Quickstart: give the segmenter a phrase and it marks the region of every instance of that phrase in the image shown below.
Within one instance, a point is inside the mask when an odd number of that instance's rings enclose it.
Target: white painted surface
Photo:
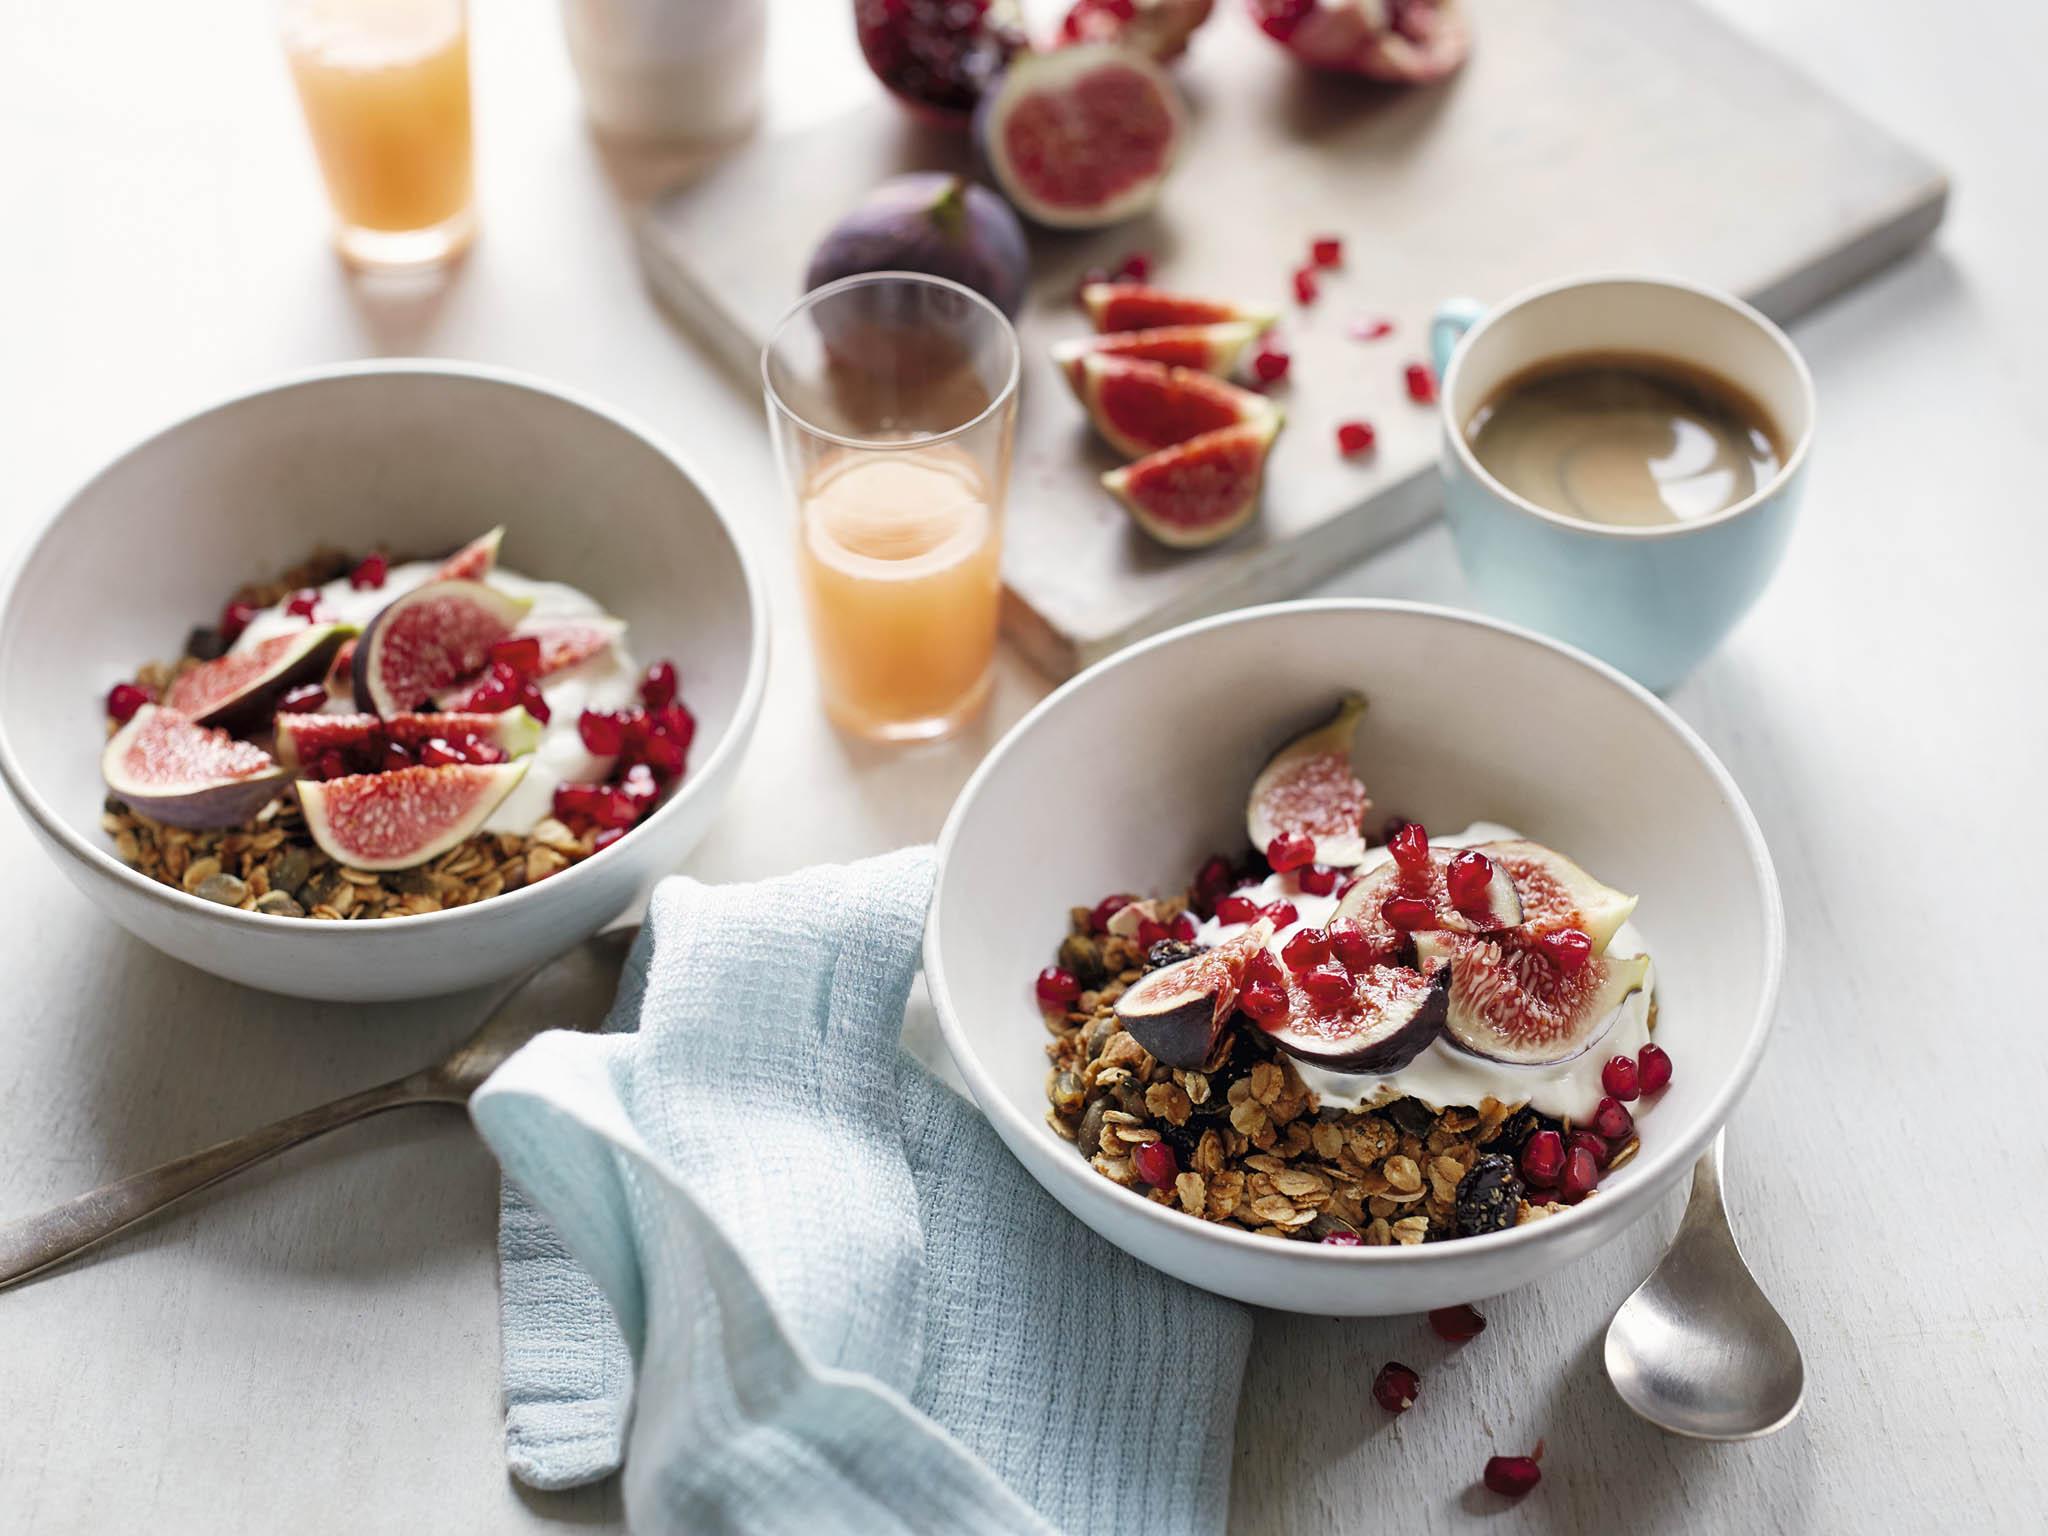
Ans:
[[[1487,1335],[1452,1353],[1415,1320],[1262,1319],[1242,1412],[1232,1522],[1241,1531],[2037,1529],[2048,1495],[2043,1096],[2048,1050],[2035,1001],[1998,992],[2039,941],[1999,915],[2030,912],[2041,838],[1999,846],[1995,830],[2039,824],[2047,541],[2037,440],[2048,314],[2036,251],[2048,228],[2038,84],[2048,22],[2016,5],[1940,20],[1912,7],[1721,0],[1736,18],[1955,170],[1960,194],[1938,248],[1795,327],[1821,389],[1821,434],[1805,521],[1775,588],[1675,704],[1730,763],[1770,836],[1787,896],[1792,951],[1780,1030],[1732,1133],[1729,1181],[1747,1251],[1809,1351],[1808,1413],[1769,1444],[1711,1449],[1668,1441],[1627,1417],[1603,1382],[1596,1340],[1676,1219],[1666,1207],[1588,1263],[1492,1304]],[[785,525],[755,401],[731,389],[665,325],[641,289],[622,212],[634,171],[609,172],[580,125],[553,9],[534,0],[476,6],[484,234],[469,266],[438,299],[376,302],[345,285],[320,244],[321,202],[261,4],[198,24],[181,7],[14,4],[0,13],[0,273],[7,544],[109,454],[191,403],[285,368],[370,353],[420,351],[506,362],[607,396],[672,434],[774,542]],[[0,1297],[0,1528],[30,1532],[430,1530],[440,1534],[617,1524],[614,1492],[532,1497],[508,1483],[499,1454],[491,1165],[457,1119],[423,1112],[360,1128],[243,1180],[75,1271]],[[0,1032],[0,1215],[12,1215],[410,1065],[466,1027],[456,1007],[320,1008],[243,993],[165,960],[103,921],[46,862],[17,816],[0,813],[0,920],[12,1007]],[[817,715],[786,562],[776,678],[744,785],[691,867],[710,879],[742,878],[930,836],[978,753],[1045,685],[1007,660],[988,724],[951,746],[897,753],[841,742]],[[869,87],[811,0],[776,8],[771,112],[809,115]],[[1327,586],[1331,592],[1462,599],[1445,535],[1436,528]],[[1512,1519],[1471,1486],[1486,1455],[1548,1438],[1547,1482]],[[1389,1355],[1424,1372],[1422,1404],[1391,1426],[1369,1400],[1370,1374]]]

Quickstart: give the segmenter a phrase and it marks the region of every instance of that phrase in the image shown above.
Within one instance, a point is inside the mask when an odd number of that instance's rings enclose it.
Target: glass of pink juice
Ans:
[[[763,352],[763,374],[771,436],[798,517],[797,556],[825,708],[835,723],[856,734],[883,740],[933,739],[954,731],[978,710],[989,690],[999,613],[1001,528],[1013,443],[1019,356],[1015,333],[999,309],[965,286],[919,273],[874,273],[843,279],[808,294],[781,320]]]

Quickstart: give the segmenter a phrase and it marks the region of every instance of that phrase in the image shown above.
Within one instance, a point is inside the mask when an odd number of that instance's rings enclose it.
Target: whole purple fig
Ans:
[[[1023,302],[1029,274],[1029,258],[1024,232],[1015,214],[999,196],[963,177],[946,173],[915,173],[895,177],[881,184],[826,235],[810,262],[805,279],[807,291],[843,277],[875,271],[913,271],[948,278],[980,293],[1013,318]]]

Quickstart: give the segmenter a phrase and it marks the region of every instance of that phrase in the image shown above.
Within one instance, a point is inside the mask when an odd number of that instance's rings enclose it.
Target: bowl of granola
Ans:
[[[1658,699],[1599,661],[1525,631],[1455,611],[1393,602],[1324,602],[1258,608],[1187,626],[1124,652],[1072,680],[1014,728],[967,783],[946,825],[926,946],[927,978],[948,1046],[978,1102],[1010,1149],[1062,1204],[1112,1242],[1190,1283],[1264,1305],[1309,1313],[1376,1315],[1426,1310],[1499,1293],[1586,1254],[1646,1211],[1687,1172],[1748,1084],[1767,1038],[1784,950],[1780,894],[1759,828],[1731,778],[1696,735]]]
[[[422,996],[480,984],[546,961],[626,908],[700,840],[732,784],[766,686],[767,627],[762,586],[728,520],[673,454],[609,410],[546,385],[470,364],[397,361],[329,368],[236,397],[172,425],[117,459],[67,501],[19,560],[0,603],[0,773],[41,840],[79,887],[131,931],[166,952],[232,980],[294,995],[343,1001]]]

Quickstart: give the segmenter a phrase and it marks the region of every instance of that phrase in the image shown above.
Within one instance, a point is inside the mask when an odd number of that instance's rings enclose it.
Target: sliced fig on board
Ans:
[[[515,598],[471,579],[430,580],[390,602],[370,621],[358,644],[352,673],[357,707],[384,716],[413,710],[453,683],[479,670],[487,660],[490,646],[510,633],[531,606],[530,600]]]
[[[1263,917],[1218,947],[1148,973],[1124,992],[1115,1005],[1116,1017],[1124,1029],[1157,1060],[1170,1067],[1191,1071],[1205,1063],[1232,1015],[1248,963],[1265,948],[1274,931],[1271,922]]]
[[[1603,954],[1616,931],[1630,918],[1638,899],[1603,884],[1570,859],[1540,844],[1521,839],[1483,843],[1476,848],[1504,868],[1515,883],[1523,911],[1522,920],[1536,933],[1574,927],[1589,935],[1596,955]]]
[[[313,625],[233,650],[184,672],[169,687],[162,702],[166,708],[197,723],[218,725],[233,731],[249,731],[267,723],[276,699],[295,685],[321,680],[340,645],[356,632],[353,625],[334,623]]]
[[[1254,847],[1264,852],[1282,834],[1306,835],[1316,842],[1315,862],[1334,867],[1356,867],[1367,855],[1362,825],[1371,803],[1352,766],[1353,743],[1367,704],[1361,695],[1346,693],[1333,719],[1287,743],[1268,761],[1253,783],[1247,804],[1247,829]]]
[[[1249,322],[1263,331],[1278,318],[1274,310],[1239,305],[1230,301],[1180,294],[1144,285],[1101,282],[1086,285],[1081,292],[1081,300],[1097,332],[1106,333],[1231,322]]]
[[[1317,69],[1356,74],[1387,83],[1422,84],[1445,78],[1464,62],[1472,42],[1462,0],[1247,0],[1254,22],[1304,63]]]
[[[1228,321],[1211,324],[1181,325],[1076,338],[1054,344],[1051,355],[1074,391],[1083,401],[1084,360],[1092,355],[1145,360],[1223,377],[1233,372],[1244,350],[1264,329],[1253,321]]]
[[[1217,543],[1247,525],[1256,513],[1266,458],[1282,422],[1277,409],[1261,419],[1209,433],[1160,450],[1101,477],[1104,487],[1119,499],[1144,531],[1161,543],[1174,548],[1198,548]]]
[[[233,738],[225,729],[200,726],[168,708],[144,704],[106,744],[101,761],[103,778],[111,794],[140,814],[169,825],[187,828],[235,827],[247,821],[282,789],[286,773],[269,754],[253,744]]]
[[[481,581],[495,568],[505,529],[500,524],[453,554],[436,570],[431,580],[458,580]]]
[[[1262,396],[1196,370],[1132,358],[1093,355],[1083,358],[1081,398],[1097,430],[1116,451],[1134,459],[1205,434],[1271,415],[1277,408]]]
[[[1019,55],[983,99],[975,117],[977,139],[992,176],[1019,214],[1051,228],[1100,228],[1140,214],[1152,206],[1181,144],[1185,115],[1178,92],[1161,65],[1142,52],[1108,43]]]
[[[1378,965],[1351,976],[1351,997],[1333,1005],[1319,1004],[1297,977],[1289,977],[1289,1012],[1270,1032],[1275,1043],[1294,1057],[1333,1071],[1377,1075],[1391,1074],[1408,1065],[1441,1034],[1448,1012],[1451,971],[1442,963],[1421,971],[1398,965]]]
[[[436,738],[453,741],[470,735],[494,746],[509,758],[525,755],[539,746],[542,724],[521,706],[497,713],[467,712],[401,713],[384,719],[371,714],[281,713],[275,719],[275,751],[285,769],[295,772],[317,761],[328,751],[338,752],[351,762],[391,741],[413,750]]]
[[[471,837],[526,774],[527,763],[523,760],[501,765],[414,766],[376,774],[355,775],[324,781],[298,781],[297,788],[308,831],[328,855],[345,866],[370,871],[410,868],[426,862]]]
[[[1452,869],[1461,854],[1475,851],[1434,845],[1428,851],[1428,866],[1410,872],[1390,858],[1368,872],[1342,896],[1331,922],[1353,922],[1379,942],[1398,942],[1399,933],[1421,930],[1483,933],[1512,928],[1524,921],[1524,909],[1508,870],[1500,861],[1487,858],[1482,880],[1468,877],[1471,860]],[[1386,914],[1387,901],[1398,896],[1424,904],[1403,925],[1395,925]]]
[[[1650,967],[1647,956],[1593,957],[1569,972],[1553,963],[1525,930],[1487,936],[1440,932],[1415,935],[1417,957],[1424,966],[1449,963],[1451,978],[1446,1037],[1470,1054],[1513,1065],[1547,1065],[1581,1057],[1609,1033],[1628,997],[1643,987]]]

